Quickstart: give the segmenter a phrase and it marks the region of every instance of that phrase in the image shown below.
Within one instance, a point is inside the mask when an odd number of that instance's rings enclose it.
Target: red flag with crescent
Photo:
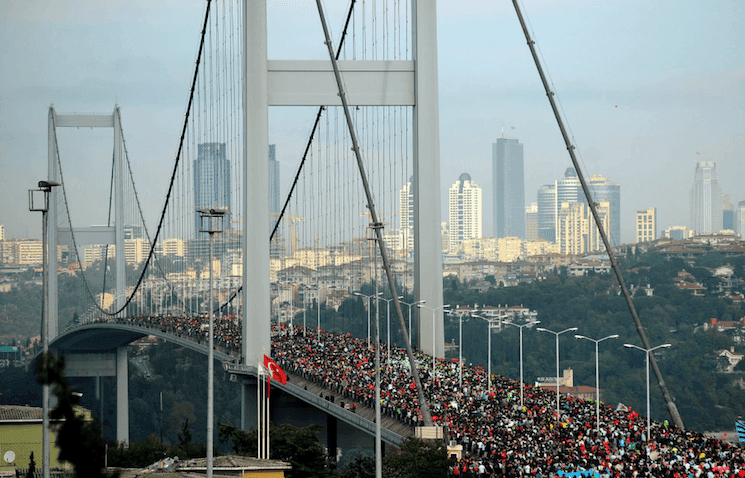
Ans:
[[[282,385],[286,385],[287,377],[285,373],[275,361],[268,356],[264,355],[264,367],[269,371],[268,384],[267,395],[269,395],[269,391],[271,382],[271,379],[275,379],[279,381]]]

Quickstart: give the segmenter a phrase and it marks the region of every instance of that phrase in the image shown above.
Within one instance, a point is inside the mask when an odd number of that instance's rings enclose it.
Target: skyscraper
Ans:
[[[723,205],[722,190],[718,183],[715,163],[711,161],[703,161],[696,164],[694,180],[690,193],[690,225],[696,234],[708,234],[720,231],[723,226]]]
[[[403,246],[409,254],[413,254],[414,243],[413,239],[414,221],[414,201],[413,178],[412,176],[407,183],[401,189],[399,195],[400,229],[400,239]]]
[[[557,242],[560,247],[560,254],[572,255],[599,250],[604,250],[604,245],[589,207],[583,202],[562,202],[557,221]],[[607,201],[603,201],[596,204],[601,223],[606,230],[609,226],[609,205]]]
[[[493,145],[493,199],[494,221],[494,237],[514,237],[525,238],[525,206],[523,146],[517,139],[500,137]]]
[[[741,239],[745,239],[745,201],[740,201],[737,206],[734,212],[734,226],[736,234],[740,235]]]
[[[621,200],[620,185],[598,175],[594,175],[589,181],[588,187],[595,203],[599,203],[605,201],[609,203],[609,230],[605,230],[610,242],[611,247],[619,246],[621,243],[620,210]]]
[[[482,189],[471,180],[470,174],[463,173],[449,190],[449,250],[451,254],[455,253],[464,240],[482,237]]]
[[[537,194],[538,212],[538,237],[550,242],[555,242],[556,238],[556,184],[545,184],[540,187]]]
[[[275,226],[279,218],[282,205],[280,202],[280,166],[276,156],[276,144],[269,144],[268,158],[269,180],[269,209],[270,231],[274,231]],[[278,228],[271,241],[270,246],[270,257],[273,259],[279,259],[285,254],[285,242],[282,235],[282,229]]]
[[[558,213],[561,208],[562,203],[567,202],[572,203],[579,202],[586,203],[586,199],[580,182],[576,172],[572,166],[566,169],[561,180],[557,181],[555,186],[557,199],[556,200],[557,209],[556,212],[558,218]]]
[[[565,170],[564,175],[561,180],[555,181],[553,185],[549,184],[542,185],[538,191],[537,197],[538,207],[538,237],[551,242],[559,242],[557,231],[558,218],[562,203],[574,203],[579,202],[586,203],[580,182],[574,169],[570,167]]]
[[[734,207],[730,199],[729,195],[723,195],[723,225],[722,229],[727,230],[734,230]]]
[[[526,207],[525,212],[526,234],[525,240],[530,242],[535,241],[539,238],[538,231],[538,211],[539,211],[537,202],[532,203]]]
[[[276,144],[269,144],[269,151],[268,159],[269,163],[269,204],[271,225],[273,226],[280,212],[280,174],[279,163],[276,158]]]
[[[198,145],[198,155],[194,163],[194,204],[196,209],[207,208],[225,208],[231,212],[231,164],[226,155],[226,143],[203,143]],[[196,237],[201,237],[207,233],[200,234],[200,222],[199,213],[194,212]]]

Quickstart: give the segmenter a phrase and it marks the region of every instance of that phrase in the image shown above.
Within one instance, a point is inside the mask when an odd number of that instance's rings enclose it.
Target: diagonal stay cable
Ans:
[[[357,163],[367,202],[367,206],[370,211],[371,226],[375,233],[380,254],[386,274],[397,316],[399,320],[400,332],[402,333],[410,366],[410,370],[417,392],[419,407],[425,426],[433,426],[433,421],[428,401],[426,399],[418,372],[416,359],[413,352],[398,296],[395,292],[396,288],[395,279],[391,271],[386,247],[382,234],[383,225],[379,220],[365,170],[355,129],[353,124],[345,91],[337,61],[333,53],[333,46],[329,33],[321,0],[316,0],[317,8],[324,32],[326,43],[333,68],[339,96],[341,100],[349,133]]]

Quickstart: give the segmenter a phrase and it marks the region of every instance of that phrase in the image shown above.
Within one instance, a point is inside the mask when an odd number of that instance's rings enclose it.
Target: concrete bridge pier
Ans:
[[[270,421],[276,425],[287,423],[297,427],[317,425],[319,429],[319,439],[321,444],[326,446],[329,457],[335,462],[341,457],[341,462],[345,462],[360,453],[370,456],[374,453],[374,436],[369,433],[375,428],[372,422],[366,424],[367,432],[362,430],[359,422],[356,426],[336,416],[332,411],[338,404],[331,403],[324,398],[327,394],[317,395],[318,391],[312,392],[301,387],[294,387],[288,382],[287,386],[273,385],[271,391]],[[255,375],[227,367],[233,381],[240,383],[242,398],[242,429],[249,430],[256,427],[257,419],[257,395]],[[366,421],[361,416],[345,411],[353,421]],[[293,393],[288,392],[288,387],[294,389]],[[385,436],[391,440],[393,435]]]
[[[129,439],[128,378],[128,365],[127,346],[116,348],[116,371],[117,393],[117,441],[129,445]]]
[[[84,353],[78,352],[60,351],[58,355],[64,355],[66,359],[66,377],[88,377],[97,379],[97,393],[103,399],[103,389],[100,381],[100,377],[111,376],[116,376],[116,406],[117,410],[116,431],[116,438],[118,442],[129,443],[128,383],[128,365],[127,346],[125,345],[108,352]]]

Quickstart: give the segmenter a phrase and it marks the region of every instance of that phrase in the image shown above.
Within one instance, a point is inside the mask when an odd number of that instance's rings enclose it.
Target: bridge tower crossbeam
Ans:
[[[74,234],[76,246],[95,244],[114,244],[117,252],[115,261],[116,267],[115,285],[117,290],[115,304],[117,310],[122,308],[126,300],[126,283],[124,213],[125,168],[124,163],[122,134],[118,107],[109,115],[90,114],[84,115],[59,115],[51,105],[48,114],[48,177],[50,181],[62,182],[59,164],[59,152],[57,146],[57,128],[63,127],[88,128],[113,128],[114,156],[114,225],[73,228],[71,224],[66,227],[60,227],[58,218],[59,188],[52,188],[49,206],[49,217],[54,218],[48,231],[50,253],[48,267],[54,273],[48,274],[49,285],[45,299],[48,309],[48,331],[50,344],[59,334],[58,305],[58,260],[56,252],[59,243],[71,243]],[[129,439],[127,347],[126,346],[115,349],[114,358],[117,380],[117,441],[128,443]],[[69,371],[68,376],[100,376],[94,363],[90,367],[80,366],[85,360],[77,361],[72,357],[67,358],[78,365]],[[122,311],[120,315],[125,316],[127,311]]]
[[[243,359],[245,365],[254,366],[260,362],[262,355],[270,352],[269,186],[268,153],[268,110],[270,106],[341,106],[331,61],[282,60],[276,61],[267,59],[267,0],[244,0],[244,90],[244,207],[247,225],[244,239],[244,296]],[[433,308],[440,309],[434,322],[421,322],[419,342],[423,350],[438,357],[444,357],[444,342],[436,343],[432,341],[434,327],[437,337],[443,337],[441,252],[440,231],[440,180],[436,13],[436,2],[431,0],[411,0],[413,52],[412,60],[338,61],[350,106],[413,106],[413,125],[414,181],[416,193],[414,200],[414,234],[415,290],[416,300],[424,300]],[[244,387],[244,404],[248,402],[249,391]],[[248,411],[243,407],[244,429]]]

